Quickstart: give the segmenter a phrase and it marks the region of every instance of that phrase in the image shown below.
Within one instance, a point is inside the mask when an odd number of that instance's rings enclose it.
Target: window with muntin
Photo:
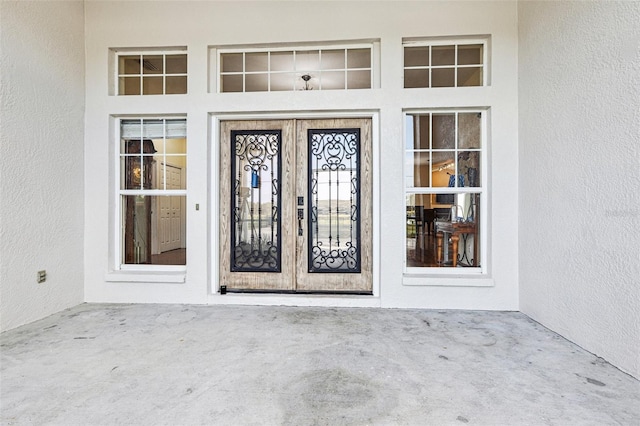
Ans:
[[[456,42],[448,41],[404,41],[404,88],[469,87],[487,85],[487,41],[483,39]]]
[[[154,95],[187,94],[187,55],[185,51],[151,52],[118,52],[116,56],[117,80],[116,95]]]
[[[373,84],[373,69],[374,43],[358,43],[360,44],[337,45],[322,47],[313,46],[261,48],[239,48],[235,49],[221,48],[217,49],[218,75],[218,90],[223,93],[238,92],[258,92],[312,90],[337,90],[370,89]]]
[[[406,263],[408,272],[417,268],[436,268],[439,273],[447,269],[467,267],[469,271],[480,271],[485,259],[483,248],[484,222],[482,216],[483,207],[486,202],[486,173],[485,110],[439,110],[433,111],[410,112],[405,114],[406,135],[405,142],[406,254]]]
[[[136,118],[134,119],[120,119],[119,124],[118,159],[116,173],[119,178],[117,201],[119,214],[118,218],[119,238],[119,261],[120,269],[137,269],[163,265],[167,267],[179,267],[186,264],[186,175],[187,167],[186,134],[186,118]]]

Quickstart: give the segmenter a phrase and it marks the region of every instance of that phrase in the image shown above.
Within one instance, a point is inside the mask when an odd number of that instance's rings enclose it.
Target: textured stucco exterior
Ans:
[[[70,1],[55,2],[1,1],[0,6],[0,98],[1,111],[0,132],[1,143],[0,198],[0,266],[1,310],[0,329],[5,330],[27,323],[83,302],[83,203],[84,65],[84,2]],[[47,282],[38,285],[35,274],[40,270],[47,270]]]
[[[519,40],[520,242],[519,247],[520,309],[529,316],[634,375],[640,377],[640,176],[640,36],[640,2],[520,2],[519,7]]]
[[[227,303],[519,310],[635,376],[640,378],[640,196],[640,85],[640,2],[366,2],[332,2],[332,10],[318,2],[220,2],[0,1],[0,162],[0,330],[13,328],[82,302]],[[373,112],[376,125],[375,243],[377,268],[374,298],[347,298],[259,295],[222,296],[216,293],[218,229],[216,119],[227,114],[256,116],[260,114],[312,114],[351,111]],[[488,231],[491,272],[482,282],[404,275],[403,110],[438,107],[487,107],[490,113],[490,217]],[[113,280],[114,229],[113,116],[184,114],[188,121],[188,259],[183,283],[170,282],[150,276]],[[372,91],[252,94],[219,94],[210,87],[213,67],[208,48],[214,45],[344,40],[379,39],[381,53],[380,88]],[[402,38],[488,34],[491,39],[491,86],[465,91],[442,89],[402,90]],[[189,94],[166,97],[118,97],[109,95],[109,48],[141,47],[186,46],[189,59]],[[36,270],[47,269],[47,282],[36,284]],[[265,32],[263,22],[279,23]]]

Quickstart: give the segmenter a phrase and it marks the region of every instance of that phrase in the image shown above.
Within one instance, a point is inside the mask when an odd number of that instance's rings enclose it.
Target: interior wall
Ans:
[[[535,2],[519,2],[519,61],[520,229],[519,262],[521,310],[541,323],[635,376],[640,377],[640,275],[640,173],[640,86],[637,79],[640,71],[640,2]]]
[[[84,7],[82,1],[41,2],[37,1],[0,1],[0,101],[1,109],[0,132],[0,192],[0,284],[1,330],[10,329],[83,302],[83,218],[84,50]],[[35,277],[39,270],[47,270],[47,280],[39,285]]]

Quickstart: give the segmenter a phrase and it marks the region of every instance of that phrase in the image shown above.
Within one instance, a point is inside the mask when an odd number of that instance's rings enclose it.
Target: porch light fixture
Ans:
[[[303,79],[305,83],[305,86],[303,90],[313,90],[313,87],[309,85],[309,81],[311,78],[311,76],[307,74],[305,74],[301,76],[301,79]]]

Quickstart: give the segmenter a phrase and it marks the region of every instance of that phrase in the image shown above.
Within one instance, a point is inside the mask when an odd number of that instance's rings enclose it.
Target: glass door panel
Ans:
[[[232,164],[231,175],[234,179],[231,197],[231,207],[233,211],[231,231],[231,271],[281,272],[281,253],[280,236],[281,224],[279,219],[280,197],[278,186],[280,179],[280,151],[282,144],[282,135],[280,130],[270,131],[231,131]]]
[[[360,147],[360,128],[350,129],[316,130],[311,128],[308,132],[309,164],[309,246],[309,256],[308,263],[310,272],[360,272],[360,240],[359,201],[360,167],[359,163]]]

